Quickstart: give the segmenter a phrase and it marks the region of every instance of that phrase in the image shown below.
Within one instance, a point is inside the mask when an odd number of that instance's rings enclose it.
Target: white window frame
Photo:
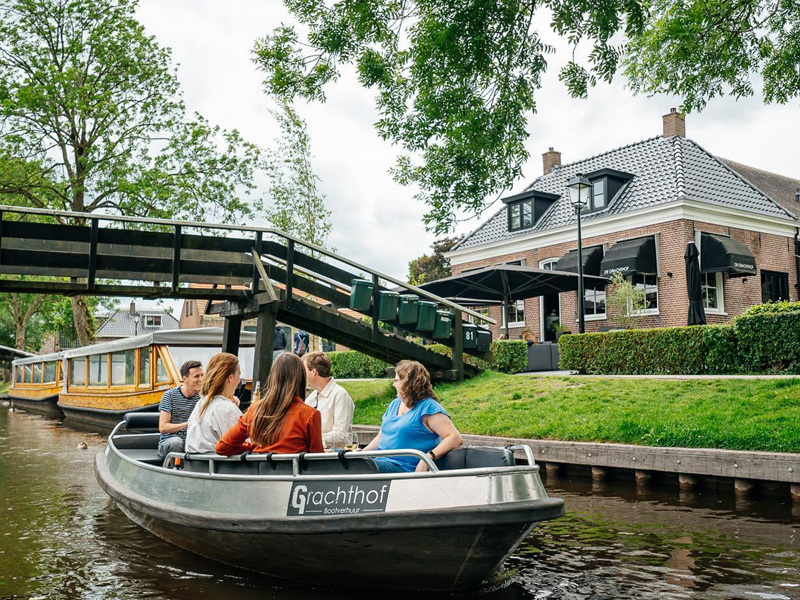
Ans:
[[[510,322],[506,323],[507,315],[507,311],[505,305],[502,310],[503,316],[503,328],[507,327],[510,328],[521,328],[525,326],[525,307],[524,300],[518,300],[514,302],[513,306],[515,306],[517,312],[522,311],[523,321],[518,321]]]
[[[543,296],[538,298],[539,304],[540,330],[542,340],[544,339],[545,325],[545,319],[547,315],[544,314]],[[539,261],[539,268],[546,270],[554,270],[555,265],[558,263],[560,257],[554,257]],[[558,294],[559,316],[559,320],[561,317],[562,308],[561,303],[561,293]],[[548,265],[552,265],[552,267],[548,269]]]
[[[143,317],[143,323],[144,327],[152,328],[161,327],[163,324],[163,320],[162,315],[152,315],[144,314]],[[159,322],[156,324],[155,322],[157,318]],[[151,322],[147,323],[149,319]]]
[[[468,314],[466,317],[468,322],[480,326],[484,327],[488,327],[488,323],[477,318],[472,315]],[[489,306],[469,306],[472,310],[488,317],[489,317]]]
[[[658,289],[659,285],[659,278],[657,274],[647,273],[636,273],[635,275],[631,275],[625,278],[635,284],[632,280],[634,276],[650,276],[655,277],[656,305],[656,309],[647,309],[639,311],[633,311],[632,315],[636,316],[659,315],[660,302],[659,291]],[[647,286],[645,284],[645,294],[647,290]]]
[[[725,315],[724,290],[724,282],[722,273],[719,272],[715,273],[701,273],[701,290],[703,286],[703,278],[709,278],[713,276],[715,280],[715,287],[717,291],[717,296],[718,306],[714,308],[707,306],[704,301],[704,311],[708,314],[720,314]]]
[[[606,294],[606,311],[602,313],[598,313],[592,315],[584,313],[584,321],[598,321],[607,319],[607,307],[608,303],[607,290],[607,286],[604,286],[604,291]],[[584,295],[591,291],[597,291],[590,289],[584,289]]]

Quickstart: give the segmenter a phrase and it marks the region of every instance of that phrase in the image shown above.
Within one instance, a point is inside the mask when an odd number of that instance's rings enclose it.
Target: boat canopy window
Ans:
[[[216,354],[221,352],[220,347],[199,347],[177,346],[168,346],[176,368],[179,372],[181,365],[190,360],[199,360],[205,370],[211,357]],[[254,347],[240,347],[238,354],[241,372],[241,376],[246,379],[252,379],[254,352]]]
[[[147,347],[140,349],[139,378],[139,385],[149,387],[150,383],[151,365],[151,349]]]
[[[125,350],[127,351],[111,353],[111,385],[135,385],[135,372],[136,368],[135,361],[136,350]]]
[[[161,354],[157,352],[156,365],[156,383],[170,382],[170,376],[164,363]]]
[[[82,357],[80,358],[70,359],[69,364],[69,377],[70,385],[79,386],[84,386],[86,383],[86,359]]]
[[[25,365],[24,368],[25,371],[24,376],[24,383],[32,383],[32,374],[31,365]]]
[[[44,363],[44,376],[43,383],[55,383],[57,380],[57,361],[52,361]]]
[[[24,368],[21,366],[16,366],[15,369],[15,380],[17,384],[21,384],[23,379]]]
[[[42,379],[42,367],[41,363],[37,363],[33,365],[33,378],[32,383],[37,384],[41,383]]]
[[[107,386],[107,354],[89,356],[89,385],[94,386]]]

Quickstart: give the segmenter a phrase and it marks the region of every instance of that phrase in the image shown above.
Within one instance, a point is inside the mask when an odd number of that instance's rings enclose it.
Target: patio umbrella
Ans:
[[[555,293],[574,291],[578,289],[578,273],[549,270],[513,265],[496,265],[478,269],[424,284],[418,287],[439,296],[466,305],[484,305],[502,303],[506,312],[509,305],[518,300]],[[608,283],[608,279],[603,277],[584,275],[585,288],[601,288]],[[506,335],[508,335],[508,324],[506,318]]]
[[[684,256],[685,261],[686,275],[689,302],[688,313],[688,326],[706,324],[706,318],[703,305],[702,296],[702,289],[699,260],[699,253],[694,242],[689,242]]]

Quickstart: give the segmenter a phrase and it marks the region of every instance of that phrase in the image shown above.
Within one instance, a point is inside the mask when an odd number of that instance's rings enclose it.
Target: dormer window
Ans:
[[[144,323],[145,327],[161,327],[162,323],[161,315],[144,315]]]
[[[584,212],[600,211],[605,209],[628,181],[632,179],[633,175],[612,169],[603,169],[584,175],[592,184],[592,191],[590,201]]]
[[[532,228],[549,208],[559,197],[548,193],[530,190],[530,191],[501,199],[507,206],[508,231],[518,231]]]
[[[509,205],[508,209],[509,213],[509,231],[514,231],[529,228],[533,226],[533,200],[523,200]]]

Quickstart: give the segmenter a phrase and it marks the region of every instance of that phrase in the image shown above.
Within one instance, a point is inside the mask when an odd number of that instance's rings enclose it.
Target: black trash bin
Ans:
[[[470,323],[463,323],[462,327],[463,339],[463,349],[477,349],[478,344],[477,333],[477,325]]]

